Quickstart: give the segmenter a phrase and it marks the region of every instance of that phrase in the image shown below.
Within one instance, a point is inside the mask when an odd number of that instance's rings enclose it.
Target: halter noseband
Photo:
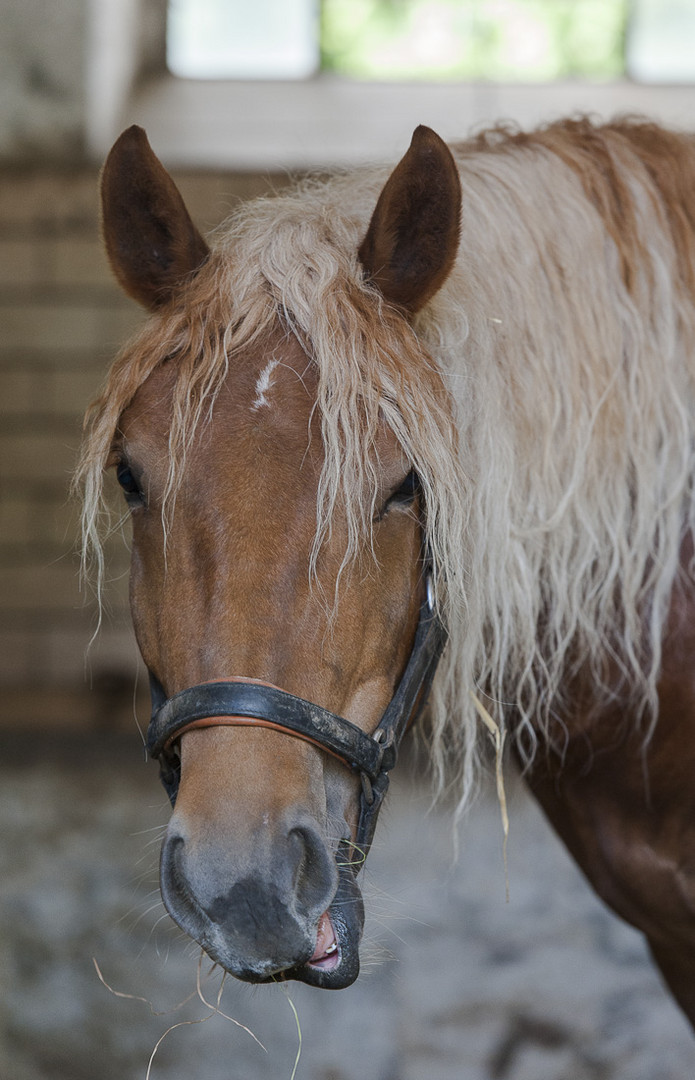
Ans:
[[[159,759],[161,779],[173,806],[176,800],[180,777],[180,759],[173,745],[180,736],[191,729],[221,725],[226,726],[248,725],[267,727],[307,741],[330,753],[361,778],[360,810],[355,845],[359,864],[366,858],[372,839],[380,806],[388,787],[390,770],[394,767],[400,742],[407,728],[424,706],[438,662],[447,639],[445,627],[434,609],[430,559],[425,560],[426,586],[411,655],[398,687],[372,735],[368,735],[350,721],[317,705],[269,684],[241,677],[213,681],[182,690],[168,699],[158,679],[150,672],[152,712],[147,738],[147,748],[152,758]]]

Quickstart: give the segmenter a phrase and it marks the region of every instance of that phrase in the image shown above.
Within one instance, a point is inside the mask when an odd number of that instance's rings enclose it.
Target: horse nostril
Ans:
[[[168,832],[162,846],[160,856],[160,872],[173,889],[180,892],[184,887],[184,881],[180,862],[185,842],[182,836]]]
[[[310,916],[318,917],[327,909],[337,888],[338,878],[336,862],[320,832],[310,824],[292,827],[287,834],[295,862],[293,878],[294,895],[298,906]]]
[[[184,836],[169,832],[163,843],[160,858],[160,884],[162,896],[166,909],[175,921],[193,937],[200,919],[200,907],[195,895],[194,889],[184,869],[184,857],[185,841]]]

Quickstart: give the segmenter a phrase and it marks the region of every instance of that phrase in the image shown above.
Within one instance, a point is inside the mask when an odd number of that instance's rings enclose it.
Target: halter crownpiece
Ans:
[[[173,806],[176,800],[180,778],[180,759],[173,745],[187,730],[215,726],[256,726],[267,727],[307,741],[335,757],[361,777],[360,812],[355,843],[360,863],[366,858],[372,839],[380,806],[388,787],[390,770],[395,766],[399,744],[406,730],[424,706],[439,659],[447,640],[447,632],[434,607],[430,559],[426,563],[426,584],[413,646],[407,666],[392,699],[383,714],[373,734],[368,735],[352,722],[313,703],[266,683],[241,677],[213,681],[185,689],[168,699],[156,677],[150,672],[152,712],[147,738],[148,753],[160,762],[161,779]]]

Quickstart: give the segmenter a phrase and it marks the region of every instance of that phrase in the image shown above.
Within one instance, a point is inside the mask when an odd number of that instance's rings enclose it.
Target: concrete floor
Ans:
[[[168,812],[153,765],[143,766],[137,735],[109,740],[5,736],[0,781],[2,891],[0,905],[0,1080],[144,1080],[155,1043],[173,1025],[154,1058],[150,1080],[291,1080],[298,1044],[297,1026],[288,996],[297,1010],[303,1045],[295,1080],[690,1080],[695,1074],[695,1042],[686,1023],[662,989],[639,935],[612,917],[593,896],[518,783],[510,783],[511,831],[509,845],[510,903],[506,903],[498,808],[492,796],[484,797],[464,824],[460,860],[452,866],[450,821],[443,811],[427,815],[427,793],[411,779],[397,776],[380,824],[366,877],[367,918],[362,975],[352,988],[331,994],[292,984],[288,991],[225,983],[220,1008],[255,1033],[266,1049],[230,1021],[210,1012],[195,995],[200,952],[165,917],[156,890],[158,840]],[[221,978],[202,964],[204,995],[216,1002]],[[94,960],[115,993],[99,982]]]

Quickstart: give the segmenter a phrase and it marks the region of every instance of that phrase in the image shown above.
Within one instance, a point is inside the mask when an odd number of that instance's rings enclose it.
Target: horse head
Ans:
[[[315,344],[273,282],[264,281],[264,316],[254,318],[254,298],[234,315],[252,273],[235,275],[235,244],[210,250],[190,219],[181,196],[139,128],[131,128],[115,143],[102,176],[103,232],[110,263],[124,290],[148,308],[152,317],[135,351],[126,352],[112,377],[111,390],[120,383],[120,402],[105,464],[115,468],[132,516],[131,608],[138,644],[152,677],[156,707],[166,710],[189,689],[205,686],[223,701],[213,717],[205,703],[157,742],[174,807],[161,854],[161,888],[172,918],[227,971],[252,983],[290,977],[318,986],[344,987],[356,979],[363,910],[356,874],[367,853],[359,822],[376,776],[351,760],[350,739],[376,745],[373,735],[404,679],[429,601],[422,567],[426,508],[423,485],[409,448],[407,419],[389,423],[406,363],[423,361],[410,321],[446,280],[457,253],[461,184],[446,145],[429,129],[419,128],[406,155],[386,182],[351,256],[356,282],[335,319],[392,341],[388,385],[367,389],[368,377],[355,371],[347,405],[315,360]],[[278,720],[255,701],[264,695],[285,705],[290,696],[334,725],[338,748]],[[249,715],[225,715],[228,688],[250,694]],[[441,376],[431,369],[422,377],[447,424]],[[399,726],[407,725],[427,687],[419,680]],[[355,431],[341,428],[348,406],[360,417]],[[105,397],[97,423],[109,424]],[[334,448],[349,446],[341,465]],[[410,402],[415,417],[427,404]]]

